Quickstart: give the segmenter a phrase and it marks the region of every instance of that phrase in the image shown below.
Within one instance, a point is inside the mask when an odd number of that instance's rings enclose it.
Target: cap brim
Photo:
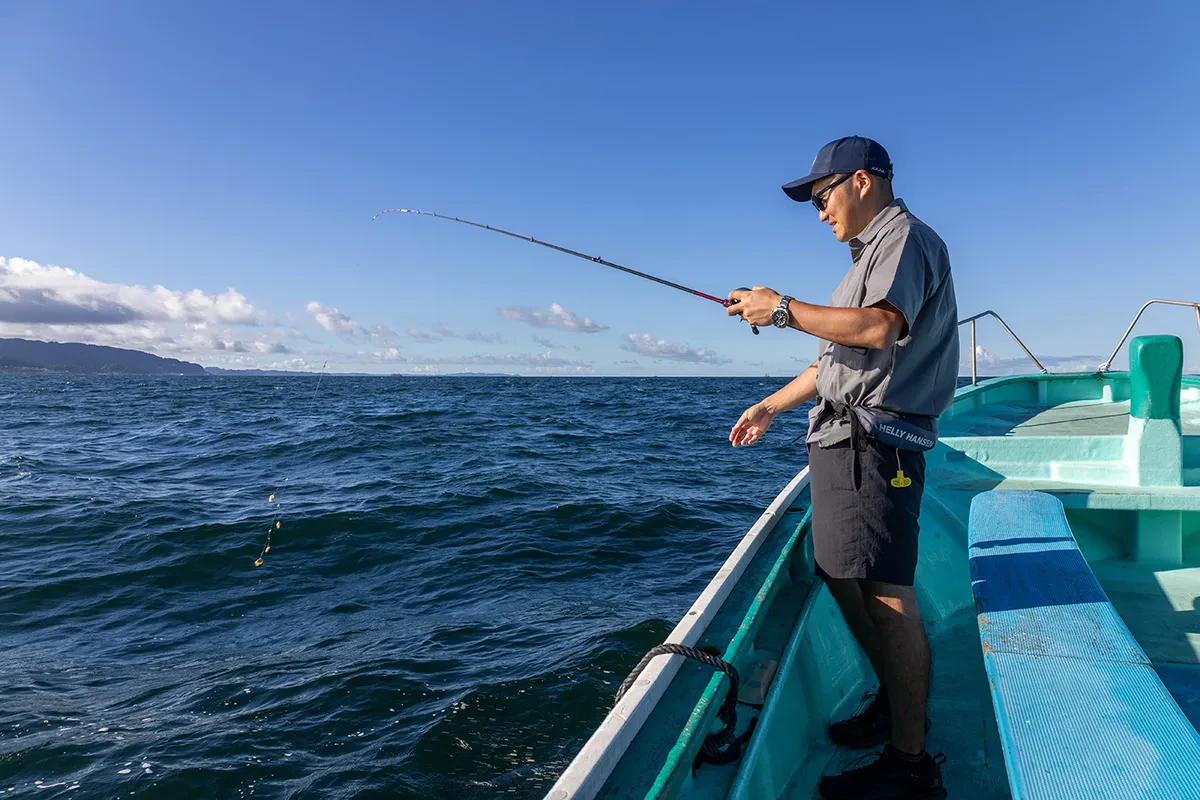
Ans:
[[[797,202],[809,202],[812,197],[812,186],[815,182],[836,173],[828,172],[813,173],[803,178],[793,181],[782,186],[782,190],[786,193],[788,197]]]

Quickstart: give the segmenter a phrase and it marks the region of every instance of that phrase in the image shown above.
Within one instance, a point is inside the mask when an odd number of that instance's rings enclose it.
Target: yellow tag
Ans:
[[[268,545],[264,547],[263,553],[269,553],[270,551],[270,545]]]
[[[255,562],[255,566],[257,567],[262,566],[264,562],[263,558],[259,557]]]
[[[898,469],[896,476],[890,482],[893,487],[900,488],[905,488],[911,485],[912,479],[905,476],[903,470]]]
[[[276,521],[275,525],[275,529],[279,529],[281,523],[278,521]]]
[[[269,496],[268,501],[268,502],[272,502],[274,499],[274,493],[273,493]]]

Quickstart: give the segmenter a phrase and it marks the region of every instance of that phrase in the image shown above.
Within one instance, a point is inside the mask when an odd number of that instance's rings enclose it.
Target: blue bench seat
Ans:
[[[989,491],[972,500],[969,525],[970,568],[982,649],[1013,798],[1157,799],[1200,798],[1200,737],[1164,686],[1148,658],[1108,600],[1078,548],[1059,499],[1034,491]]]

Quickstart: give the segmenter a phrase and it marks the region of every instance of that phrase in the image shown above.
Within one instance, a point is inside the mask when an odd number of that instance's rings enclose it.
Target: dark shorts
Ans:
[[[907,586],[913,586],[918,552],[919,515],[925,476],[925,453],[896,449],[865,437],[861,449],[856,452],[847,441],[829,447],[809,446],[813,544],[818,575],[833,578],[855,578]],[[906,478],[911,479],[911,484],[902,488],[891,485],[898,469],[897,457]]]

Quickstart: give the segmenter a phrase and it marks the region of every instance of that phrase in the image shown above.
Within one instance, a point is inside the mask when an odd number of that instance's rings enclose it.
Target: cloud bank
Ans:
[[[977,370],[980,375],[995,376],[1036,373],[1038,368],[1024,355],[1009,357],[996,356],[981,346],[976,346]],[[1044,355],[1035,353],[1042,365],[1052,372],[1095,372],[1105,357],[1094,354],[1072,355]],[[960,372],[964,375],[970,375],[971,367],[969,346],[960,363]]]
[[[620,345],[621,349],[652,358],[691,363],[719,364],[730,363],[730,359],[720,357],[712,349],[693,349],[682,344],[654,338],[648,333],[628,333],[622,340]]]
[[[242,294],[231,288],[213,296],[196,289],[188,291],[171,290],[159,285],[149,288],[143,286],[105,283],[64,267],[40,264],[25,258],[0,258],[0,322],[24,324],[69,325],[113,325],[148,322],[208,324],[261,325],[266,316],[253,307]]]
[[[608,326],[594,321],[587,316],[582,317],[555,303],[550,305],[548,312],[529,308],[515,307],[502,307],[497,310],[503,318],[520,321],[536,327],[555,329],[577,333],[595,333],[607,330]]]

